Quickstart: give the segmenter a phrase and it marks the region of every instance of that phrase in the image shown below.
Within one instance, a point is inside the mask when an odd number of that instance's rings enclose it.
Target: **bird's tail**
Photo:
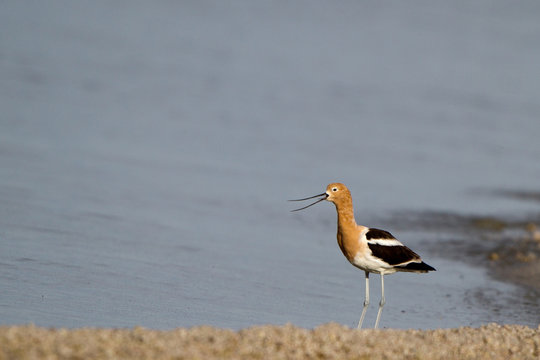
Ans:
[[[436,271],[436,269],[429,265],[423,262],[411,262],[402,266],[398,266],[394,267],[399,271],[410,272],[416,272],[423,273],[431,271]]]

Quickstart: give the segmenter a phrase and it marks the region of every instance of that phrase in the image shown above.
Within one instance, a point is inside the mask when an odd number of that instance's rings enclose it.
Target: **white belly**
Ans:
[[[385,262],[377,258],[370,255],[365,256],[361,256],[357,255],[353,260],[351,264],[365,271],[382,274],[391,274],[397,271],[392,266]]]

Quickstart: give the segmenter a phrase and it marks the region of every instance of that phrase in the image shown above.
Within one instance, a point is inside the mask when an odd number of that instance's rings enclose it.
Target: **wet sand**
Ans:
[[[144,328],[124,329],[49,329],[32,326],[22,326],[0,327],[0,359],[147,359],[288,359],[484,359],[538,359],[540,355],[540,328],[534,329],[524,326],[491,324],[477,328],[464,327],[455,329],[421,330],[355,330],[336,324],[326,324],[311,330],[300,328],[288,324],[284,326],[261,326],[235,331],[204,326],[191,328],[180,328],[168,331],[149,330]]]
[[[402,227],[403,231],[416,228],[426,233],[451,234],[444,247],[440,247],[439,242],[427,242],[423,244],[425,248],[429,247],[433,254],[443,255],[439,252],[444,251],[444,257],[448,257],[477,266],[485,266],[493,277],[499,280],[519,285],[533,292],[540,294],[540,214],[522,214],[504,217],[469,215],[455,213],[435,212],[420,212],[415,214],[398,214],[391,220],[395,224]],[[540,198],[540,194],[534,193],[530,196],[529,200],[535,200]],[[511,192],[522,196],[520,192]]]
[[[487,226],[487,229],[480,229],[480,240],[483,244],[477,244],[469,247],[468,261],[477,261],[477,263],[486,265],[490,273],[497,279],[520,285],[531,291],[540,294],[540,233],[537,222],[521,222],[516,224],[506,223],[501,220],[489,218],[475,225],[481,227]]]

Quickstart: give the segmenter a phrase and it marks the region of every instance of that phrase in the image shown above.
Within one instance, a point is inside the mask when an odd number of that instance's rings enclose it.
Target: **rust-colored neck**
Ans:
[[[338,244],[343,253],[348,260],[352,262],[358,250],[358,244],[359,230],[354,217],[354,213],[352,204],[352,200],[350,198],[346,199],[341,199],[338,201],[334,202],[338,216],[338,225],[337,238]]]
[[[343,229],[344,230],[349,227],[353,228],[356,227],[356,221],[355,221],[353,208],[352,199],[348,198],[343,198],[334,202],[337,211],[338,219],[338,230]]]

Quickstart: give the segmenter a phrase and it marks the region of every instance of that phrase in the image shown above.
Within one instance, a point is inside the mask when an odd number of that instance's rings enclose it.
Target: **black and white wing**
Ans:
[[[383,230],[371,228],[365,234],[368,246],[372,253],[372,255],[382,260],[392,266],[397,270],[402,271],[421,272],[434,271],[435,269],[422,261],[420,256],[397,240],[390,232]]]

